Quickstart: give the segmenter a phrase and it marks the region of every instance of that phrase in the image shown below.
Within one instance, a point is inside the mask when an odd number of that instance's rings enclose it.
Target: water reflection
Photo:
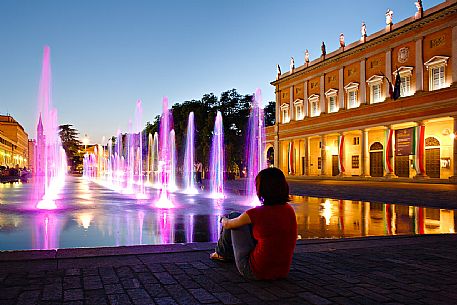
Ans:
[[[170,209],[153,207],[160,194],[154,191],[149,192],[150,200],[143,201],[117,194],[98,185],[73,178],[66,186],[63,196],[58,203],[61,209],[50,212],[37,212],[22,205],[32,190],[27,184],[1,186],[0,195],[0,249],[51,249],[58,248],[112,246],[216,241],[220,233],[220,216],[231,211],[243,211],[247,209],[244,198],[237,195],[228,196],[224,199],[215,200],[202,195],[190,197],[184,194],[175,194],[169,199],[173,201],[174,208]],[[297,215],[298,232],[301,238],[335,238],[414,234],[454,233],[457,222],[457,213],[453,210],[436,209],[401,205],[390,203],[385,204],[326,198],[292,196],[292,203]]]

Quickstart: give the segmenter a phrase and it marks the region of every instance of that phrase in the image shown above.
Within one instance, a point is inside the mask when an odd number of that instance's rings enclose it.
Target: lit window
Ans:
[[[358,94],[358,90],[359,84],[357,83],[352,82],[350,83],[344,87],[346,91],[347,95],[348,109],[355,108],[359,107]]]
[[[435,90],[440,89],[446,87],[444,86],[445,82],[444,71],[444,66],[441,66],[437,67],[431,68],[431,74],[432,78],[431,85],[431,90]]]
[[[383,76],[378,75],[374,75],[368,79],[367,82],[370,89],[370,102],[371,104],[383,102],[384,98],[382,94],[382,92]]]
[[[447,64],[449,57],[445,56],[434,56],[424,64],[429,71],[429,91],[438,90],[447,87],[445,76],[445,68]]]
[[[295,112],[295,119],[298,120],[302,120],[304,117],[304,113],[303,100],[302,100],[299,99],[294,102]]]
[[[319,95],[313,94],[308,99],[310,107],[310,111],[311,117],[319,116],[320,115],[319,102]]]
[[[411,79],[413,67],[400,66],[397,70],[393,72],[394,79],[396,78],[399,73],[400,75],[400,96],[403,97],[412,95],[413,93],[411,90]]]
[[[340,109],[339,108],[337,104],[337,96],[338,90],[334,89],[330,89],[325,93],[328,103],[328,112],[331,113],[336,112]]]
[[[281,118],[282,123],[286,123],[290,122],[289,111],[289,104],[285,103],[283,104],[282,104],[280,108],[281,112]]]

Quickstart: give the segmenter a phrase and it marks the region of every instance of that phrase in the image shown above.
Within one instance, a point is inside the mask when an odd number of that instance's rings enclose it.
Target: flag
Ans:
[[[400,90],[401,80],[398,68],[397,70],[397,73],[395,81],[395,85],[393,90],[393,94],[392,96],[394,100],[398,99],[400,96]]]

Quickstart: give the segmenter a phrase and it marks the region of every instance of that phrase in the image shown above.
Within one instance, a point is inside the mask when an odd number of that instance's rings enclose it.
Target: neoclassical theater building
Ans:
[[[290,72],[278,73],[276,80],[272,82],[276,93],[276,124],[266,129],[267,154],[274,155],[274,165],[280,168],[287,174],[296,176],[383,177],[390,179],[401,177],[415,179],[444,179],[457,182],[457,0],[449,0],[425,11],[412,9],[413,17],[394,24],[386,14],[386,27],[368,37],[362,25],[360,40],[348,45],[341,42],[339,49],[327,54],[323,51],[320,57],[312,61],[306,59],[303,65],[295,67],[292,62]],[[398,94],[392,95],[391,88],[397,83]]]

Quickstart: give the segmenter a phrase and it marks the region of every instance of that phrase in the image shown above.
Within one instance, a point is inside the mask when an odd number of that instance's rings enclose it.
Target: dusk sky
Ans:
[[[252,1],[242,0],[220,1],[145,1],[81,0],[77,1],[45,0],[35,1],[1,0],[0,5],[0,114],[10,114],[24,127],[30,138],[35,138],[35,130],[38,88],[44,45],[50,45],[53,80],[53,103],[58,112],[59,124],[72,124],[79,130],[81,140],[87,133],[91,143],[100,143],[103,136],[110,137],[119,129],[127,132],[129,119],[133,119],[137,98],[143,101],[143,125],[162,112],[162,96],[169,96],[170,104],[201,98],[203,94],[212,92],[219,97],[221,92],[235,88],[242,94],[252,93],[259,87],[262,91],[264,103],[274,100],[274,89],[270,84],[276,77],[276,64],[280,64],[283,72],[289,71],[290,56],[294,56],[296,68],[303,64],[305,48],[309,50],[311,60],[320,56],[320,42],[325,41],[328,53],[338,48],[340,32],[345,33],[346,45],[359,39],[361,22],[366,21],[368,35],[381,30],[385,25],[385,13],[388,7],[394,11],[394,24],[415,14],[414,0],[298,1]],[[424,10],[444,1],[424,0]]]

